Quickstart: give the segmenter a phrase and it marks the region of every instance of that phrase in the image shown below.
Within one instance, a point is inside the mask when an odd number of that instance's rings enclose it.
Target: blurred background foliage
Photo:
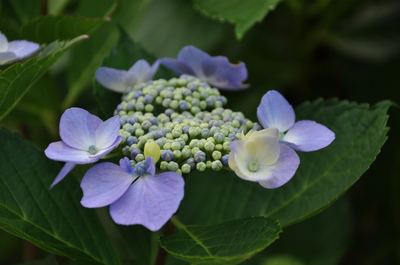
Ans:
[[[253,21],[243,21],[241,17],[232,16],[242,1],[221,1],[220,5],[212,5],[213,1],[161,0],[17,0],[0,0],[0,30],[10,39],[28,39],[44,44],[59,38],[56,32],[46,31],[45,23],[36,25],[29,21],[41,15],[64,15],[98,19],[87,29],[74,25],[70,29],[71,38],[80,34],[87,34],[91,37],[75,45],[34,85],[11,112],[0,123],[4,127],[16,132],[44,149],[49,142],[58,140],[58,120],[65,108],[73,106],[82,107],[97,115],[100,111],[93,95],[93,80],[94,72],[118,41],[121,28],[137,43],[156,57],[175,57],[184,45],[193,45],[213,55],[226,55],[232,62],[244,61],[248,67],[250,89],[239,92],[223,92],[228,99],[228,108],[241,111],[252,120],[256,120],[256,108],[262,95],[271,89],[280,90],[294,106],[306,100],[313,100],[320,97],[362,102],[373,104],[385,99],[400,103],[400,2],[395,0],[350,0],[344,1],[322,0],[250,0],[245,2],[250,8],[242,12],[255,12]],[[351,189],[347,194],[322,213],[305,221],[287,228],[273,245],[243,264],[278,265],[335,264],[400,264],[400,180],[397,167],[400,163],[400,146],[400,111],[396,106],[390,109],[389,137],[375,163]],[[47,255],[32,245],[0,230],[0,264],[15,264],[42,258]],[[40,32],[49,32],[41,37]],[[170,264],[179,264],[171,259]]]

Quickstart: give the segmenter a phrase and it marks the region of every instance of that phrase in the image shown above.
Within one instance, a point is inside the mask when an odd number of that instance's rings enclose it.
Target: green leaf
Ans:
[[[39,15],[40,11],[39,10],[40,5],[37,1],[25,0],[16,1],[8,0],[10,1],[6,1],[12,6],[12,8],[19,19],[21,23],[25,23],[25,22],[30,20]]]
[[[104,0],[100,1],[96,0],[87,0],[83,1],[80,1],[79,6],[76,11],[76,15],[78,16],[91,17],[101,17],[108,18],[115,10],[117,6],[117,1],[115,0]]]
[[[48,43],[52,42],[56,40],[63,40],[72,39],[78,36],[90,33],[92,31],[103,23],[106,20],[102,18],[92,18],[78,17],[62,15],[52,16],[54,15],[47,15],[38,17],[24,24],[21,28],[21,36],[25,39],[35,42],[40,43]]]
[[[0,133],[0,227],[8,232],[31,242],[44,250],[60,255],[66,256],[82,264],[120,264],[95,212],[91,209],[86,209],[79,204],[82,194],[78,183],[72,178],[67,178],[51,190],[48,189],[60,169],[60,164],[46,158],[43,152],[27,141],[1,128]]]
[[[218,264],[231,265],[240,263],[249,258],[263,249],[279,238],[279,233],[282,231],[278,221],[263,217],[254,217],[237,220],[217,225],[203,226],[186,226],[182,224],[174,217],[170,220],[181,230],[178,234],[167,236],[162,236],[160,239],[161,246],[176,258],[189,262],[191,264],[200,264],[209,265]]]
[[[56,255],[48,255],[44,260],[40,260],[31,262],[18,264],[19,265],[59,265],[59,264],[55,256]]]
[[[195,7],[202,13],[207,16],[212,18],[230,22],[230,23],[235,24],[235,32],[238,39],[242,38],[245,32],[249,30],[256,22],[261,22],[268,13],[276,8],[276,6],[283,0],[249,0],[245,1],[239,0],[222,0],[218,1],[208,0],[194,0]]]
[[[140,18],[135,24],[129,23],[130,17],[125,17],[123,25],[135,41],[139,42],[150,51],[157,53],[158,56],[166,56],[175,58],[179,50],[186,45],[193,45],[203,50],[208,50],[213,49],[221,43],[232,36],[226,34],[229,29],[229,25],[219,23],[206,18],[194,10],[190,1],[184,0],[165,0],[161,1],[153,1],[149,7],[143,11]],[[124,25],[128,25],[133,29],[130,30]]]
[[[63,42],[56,41],[48,45],[35,57],[23,63],[16,63],[12,65],[5,70],[0,72],[0,119],[2,119],[17,103],[29,89],[50,67],[53,63],[59,59],[64,52],[74,44],[88,37],[86,36],[80,36],[72,40]]]
[[[378,154],[385,141],[388,129],[386,125],[388,117],[386,113],[391,103],[387,101],[382,102],[370,108],[367,104],[350,103],[346,101],[329,100],[329,101],[318,100],[312,103],[305,103],[296,109],[297,120],[307,119],[316,121],[325,125],[336,133],[336,138],[330,146],[318,151],[299,153],[301,163],[298,170],[293,179],[283,186],[272,190],[264,189],[257,183],[244,181],[231,172],[221,173],[201,173],[191,175],[187,178],[185,197],[182,202],[180,210],[181,219],[186,223],[195,224],[213,224],[248,216],[261,215],[280,220],[281,226],[286,226],[312,216],[326,207],[333,202],[358,180],[361,175],[368,169]]]

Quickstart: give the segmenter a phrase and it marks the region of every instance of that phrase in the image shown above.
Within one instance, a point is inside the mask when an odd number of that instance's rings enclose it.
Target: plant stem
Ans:
[[[168,253],[162,248],[160,244],[159,244],[158,248],[157,255],[154,265],[164,265],[166,262],[167,257]],[[172,235],[174,230],[174,228],[175,222],[174,225],[172,220],[172,219],[176,216],[174,216],[164,225],[163,235]]]

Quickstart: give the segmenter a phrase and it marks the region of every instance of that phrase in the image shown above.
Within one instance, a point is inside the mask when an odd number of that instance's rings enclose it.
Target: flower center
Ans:
[[[254,161],[249,162],[248,165],[248,169],[252,172],[256,172],[258,170],[259,166],[257,162],[253,160]]]
[[[88,152],[91,154],[96,154],[98,151],[97,147],[94,145],[90,145],[88,149]]]

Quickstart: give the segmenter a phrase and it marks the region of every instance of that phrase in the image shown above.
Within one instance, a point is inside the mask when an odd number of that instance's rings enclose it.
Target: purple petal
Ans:
[[[134,183],[130,187],[124,195],[110,206],[110,213],[114,221],[118,224],[127,225],[140,224],[152,231],[157,231],[164,225],[177,210],[184,195],[184,180],[178,173],[172,172],[167,172],[154,176],[149,176],[141,177]]]
[[[195,76],[196,75],[194,71],[184,62],[175,59],[169,58],[162,58],[158,60],[161,64],[170,69],[180,74],[186,74]]]
[[[282,140],[289,143],[289,146],[293,148],[294,150],[307,152],[321,149],[329,145],[335,138],[335,133],[323,125],[310,120],[303,120],[295,123],[289,130],[285,135]]]
[[[126,82],[127,76],[128,76],[128,72],[124,70],[119,70],[107,67],[101,67],[96,71],[95,76],[96,80],[103,86],[113,91],[120,93],[124,93],[126,89],[128,86]]]
[[[88,150],[89,145],[95,145],[95,133],[97,128],[102,124],[102,120],[83,109],[77,108],[70,108],[65,111],[60,120],[60,136],[63,141],[68,145],[74,148],[82,150]]]
[[[155,164],[153,158],[154,157],[147,157],[145,158],[147,167],[146,169],[146,173],[152,176],[156,175],[155,174]]]
[[[247,79],[247,70],[245,64],[242,62],[238,64],[231,64],[227,58],[223,56],[217,56],[204,59],[202,63],[202,71],[206,77],[205,81],[219,88],[226,89],[240,90],[248,87],[249,86],[242,83]]]
[[[95,157],[94,157],[87,151],[77,149],[73,148],[66,144],[62,141],[58,141],[58,142],[51,143],[46,149],[45,151],[45,155],[50,159],[58,161],[68,162],[72,162],[76,164],[84,164],[96,162],[99,158]]]
[[[292,127],[295,121],[295,113],[292,106],[289,103],[278,91],[272,90],[266,93],[263,97],[259,106],[258,105],[257,113],[258,119],[264,128],[277,128],[281,132],[285,132],[291,127]]]
[[[12,41],[8,43],[8,51],[10,51],[16,54],[18,56],[16,57],[22,58],[26,57],[30,55],[38,50],[40,46],[37,43],[31,42],[24,40],[19,40],[15,41]]]
[[[299,166],[300,160],[298,156],[294,150],[280,143],[281,149],[280,155],[278,161],[274,165],[269,167],[268,170],[272,176],[269,180],[265,181],[260,181],[259,184],[264,187],[270,189],[277,188],[287,183],[294,175],[297,170],[298,166]]]
[[[115,116],[111,118],[100,124],[97,128],[95,132],[95,143],[97,148],[100,149],[107,148],[113,144],[117,138],[119,133],[120,127],[120,120],[119,116]]]
[[[1,65],[12,62],[18,59],[16,55],[17,54],[15,54],[11,52],[1,52],[0,55],[0,65]]]
[[[211,57],[210,55],[203,51],[193,46],[184,46],[186,47],[182,48],[178,55],[177,59],[180,61],[184,62],[194,71],[195,75],[196,76],[200,78],[204,77],[204,75],[202,67],[202,62],[206,59]]]
[[[122,159],[120,159],[119,164],[122,169],[127,173],[131,175],[135,175],[135,173],[134,169],[131,164],[129,158],[125,157]]]
[[[81,203],[84,207],[91,208],[101,207],[109,205],[117,200],[127,191],[131,184],[137,177],[127,173],[119,166],[109,162],[105,162],[96,165],[88,170],[82,180],[81,185],[83,192],[83,196]]]
[[[51,183],[50,189],[54,187],[53,186],[60,182],[75,166],[76,164],[71,162],[67,162],[63,167],[56,177],[52,184]]]
[[[136,84],[144,82],[151,80],[157,70],[159,65],[158,61],[155,62],[151,68],[147,61],[143,60],[138,60],[128,71],[127,79],[127,83],[130,87],[134,87]]]

